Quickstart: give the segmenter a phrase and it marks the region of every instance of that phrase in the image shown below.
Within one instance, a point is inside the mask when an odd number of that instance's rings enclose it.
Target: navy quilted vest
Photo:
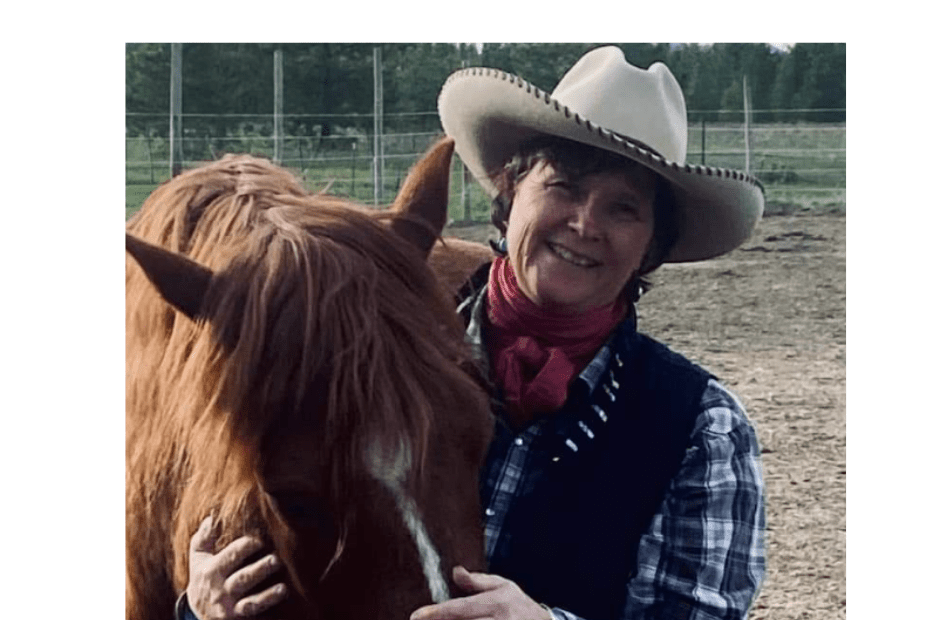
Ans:
[[[548,474],[517,499],[503,526],[512,536],[502,555],[491,559],[490,571],[516,581],[531,598],[594,620],[618,618],[625,604],[626,585],[635,570],[638,543],[660,505],[670,481],[681,464],[709,375],[662,345],[634,332],[629,338],[631,352],[619,351],[624,367],[610,366],[619,390],[604,380],[589,399],[576,393],[566,407],[602,407],[608,421],[592,424],[593,439],[579,442],[575,453],[552,430],[541,438],[555,444],[535,458],[544,458]]]

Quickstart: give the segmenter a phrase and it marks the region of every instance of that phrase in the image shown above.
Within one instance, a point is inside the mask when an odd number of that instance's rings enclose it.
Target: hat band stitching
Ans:
[[[732,178],[755,186],[763,193],[765,188],[760,180],[746,172],[707,166],[695,165],[693,170],[690,164],[681,165],[666,159],[655,149],[637,140],[591,123],[589,119],[582,119],[579,113],[573,112],[573,118],[577,125],[584,126],[589,132],[596,126],[598,135],[612,142],[622,141],[621,146],[626,150],[634,151],[652,161],[658,161],[660,165],[700,176],[710,176]],[[508,72],[495,70],[491,73],[487,70],[479,73],[483,75],[501,78],[517,85],[520,89],[525,87],[527,94],[533,94],[533,86],[522,78]],[[572,112],[569,107],[552,98],[549,92],[544,92],[544,105],[554,104],[554,109],[560,113],[562,109],[566,118],[572,118]],[[476,67],[455,71],[445,82],[445,86],[450,82],[461,77],[476,75]],[[536,99],[541,99],[543,94],[536,86],[534,95]]]

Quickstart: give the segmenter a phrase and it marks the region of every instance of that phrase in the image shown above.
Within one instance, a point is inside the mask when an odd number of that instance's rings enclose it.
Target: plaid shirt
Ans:
[[[761,586],[765,570],[764,528],[765,524],[763,485],[759,446],[753,429],[736,397],[719,383],[711,379],[703,394],[700,408],[681,468],[670,484],[666,496],[639,543],[637,573],[626,585],[626,604],[621,616],[622,620],[641,620],[665,612],[664,601],[682,601],[670,609],[676,616],[689,620],[743,619]],[[519,492],[544,473],[531,465],[530,451],[539,449],[539,440],[546,422],[544,418],[516,434],[503,427],[503,441],[498,438],[482,476],[487,559],[491,559],[501,543],[505,518]],[[481,334],[485,288],[463,302],[463,310],[470,309],[467,336],[482,364],[488,362]],[[590,393],[598,387],[611,361],[612,349],[608,342],[575,381],[583,381]],[[582,620],[572,613],[556,607],[552,612],[555,620]],[[568,442],[582,441],[578,434],[590,432],[573,424]]]

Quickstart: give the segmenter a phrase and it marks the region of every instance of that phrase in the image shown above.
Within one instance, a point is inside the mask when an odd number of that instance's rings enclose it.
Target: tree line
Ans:
[[[252,121],[234,115],[270,115],[273,111],[273,52],[282,50],[285,129],[291,135],[328,136],[341,129],[371,133],[373,102],[373,47],[371,43],[243,44],[192,43],[182,45],[183,114],[200,116],[186,119],[186,128],[223,137],[234,131],[252,132]],[[755,121],[812,121],[845,122],[845,43],[798,43],[783,51],[764,44],[617,44],[633,64],[644,67],[658,61],[667,63],[684,90],[692,124],[702,118],[721,120],[720,113],[743,109],[743,82],[746,78]],[[439,125],[436,115],[418,114],[436,110],[437,94],[448,75],[463,67],[490,67],[514,73],[549,92],[575,60],[599,44],[555,43],[451,44],[446,43],[385,43],[381,46],[385,132],[438,131]],[[156,122],[164,122],[169,109],[170,44],[130,43],[126,45],[126,104],[128,136],[161,133]],[[811,109],[827,109],[826,113],[804,112]]]

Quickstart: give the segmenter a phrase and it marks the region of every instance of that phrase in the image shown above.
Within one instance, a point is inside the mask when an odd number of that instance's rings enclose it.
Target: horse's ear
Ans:
[[[180,254],[174,253],[136,238],[126,232],[126,249],[134,258],[141,267],[148,278],[165,300],[194,321],[200,317],[204,298],[213,275],[212,271]]]
[[[449,198],[449,188],[450,166],[454,149],[454,139],[445,136],[434,144],[412,169],[404,182],[391,208],[394,215],[391,226],[396,233],[413,244],[426,256],[437,241],[447,221],[447,210]]]

